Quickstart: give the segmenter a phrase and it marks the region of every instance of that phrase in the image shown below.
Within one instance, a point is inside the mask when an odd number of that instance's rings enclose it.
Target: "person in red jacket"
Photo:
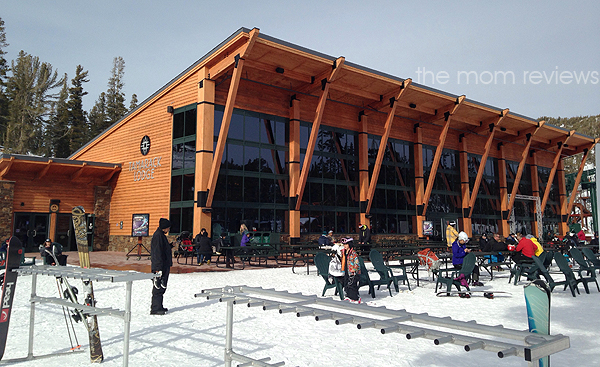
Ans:
[[[516,254],[512,256],[513,261],[518,264],[524,262],[524,261],[528,262],[532,262],[532,256],[534,255],[537,248],[535,244],[529,239],[525,238],[522,233],[517,233],[517,238],[518,244],[516,248]]]

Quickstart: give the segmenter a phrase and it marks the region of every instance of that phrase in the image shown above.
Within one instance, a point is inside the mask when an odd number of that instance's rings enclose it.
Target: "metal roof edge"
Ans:
[[[79,160],[73,160],[66,158],[61,158],[47,157],[37,156],[18,154],[2,153],[0,155],[0,159],[9,159],[13,157],[18,160],[40,162],[49,162],[50,160],[54,163],[77,165],[85,163],[90,166],[105,167],[114,168],[114,166],[122,167],[121,163],[113,163],[99,162]]]

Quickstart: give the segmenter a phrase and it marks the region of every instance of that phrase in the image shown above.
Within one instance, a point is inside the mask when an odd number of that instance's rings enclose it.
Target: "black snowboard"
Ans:
[[[5,349],[13,300],[15,292],[15,288],[18,274],[12,271],[20,266],[21,258],[23,251],[22,245],[19,239],[14,236],[10,238],[6,253],[5,266],[5,270],[3,275],[2,292],[0,303],[1,308],[0,323],[0,360],[4,353]]]
[[[90,268],[89,249],[87,239],[87,225],[84,208],[79,206],[73,208],[72,213],[72,218],[75,236],[80,262],[81,268]],[[98,316],[94,315],[87,318],[90,347],[90,358],[92,363],[99,363],[103,361],[103,354],[99,332],[97,317]],[[84,281],[83,285],[84,303],[89,306],[95,306],[96,301],[94,297],[92,281]]]

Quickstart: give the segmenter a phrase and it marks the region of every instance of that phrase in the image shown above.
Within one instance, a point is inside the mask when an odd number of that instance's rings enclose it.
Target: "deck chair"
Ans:
[[[370,250],[369,257],[372,263],[380,277],[380,280],[383,280],[388,286],[393,283],[395,288],[396,292],[399,292],[399,288],[398,281],[402,279],[403,285],[405,281],[410,291],[410,285],[406,271],[405,267],[398,267],[398,269],[402,270],[402,274],[398,275],[393,273],[390,267],[389,267],[384,263],[382,255],[376,250]],[[378,290],[380,286],[379,284]]]
[[[469,279],[475,267],[476,261],[476,257],[473,253],[468,253],[463,259],[462,269],[451,272],[450,277],[446,277],[442,276],[439,270],[436,282],[435,292],[437,293],[438,285],[441,290],[441,284],[446,284],[446,291],[450,292],[452,288],[452,285],[456,286],[457,290],[461,292],[461,283],[459,279],[462,274],[465,279]],[[468,285],[465,285],[467,291],[471,291]]]
[[[589,289],[585,280],[581,279],[577,279],[571,268],[569,266],[567,259],[562,254],[558,254],[554,259],[561,272],[565,275],[565,279],[569,282],[569,288],[574,283],[576,288],[579,295],[579,291],[577,287],[578,283],[583,283],[585,291],[589,294]],[[565,288],[566,290],[566,285]],[[572,291],[573,294],[573,290]]]
[[[509,284],[514,275],[514,285],[516,285],[518,281],[520,281],[521,276],[524,275],[527,277],[527,280],[531,281],[539,278],[539,267],[533,260],[530,262],[525,262],[517,264],[510,269]],[[539,257],[539,260],[544,264],[547,254],[546,252],[542,252]]]
[[[369,294],[373,297],[371,298],[375,298],[375,295],[374,284],[375,286],[377,281],[372,281],[369,276],[368,271],[364,263],[364,261],[361,256],[360,258],[359,256],[360,272],[361,270],[359,281],[359,289],[364,286],[368,286],[369,288]],[[392,296],[391,290],[390,290],[388,286],[389,293],[390,291],[390,296]]]
[[[575,289],[579,295],[579,292],[576,280],[572,279],[567,279],[566,277],[564,281],[556,281],[550,274],[548,268],[545,267],[543,262],[536,256],[533,256],[532,258],[535,264],[538,266],[540,273],[545,279],[549,286],[551,291],[557,286],[564,285],[564,290],[569,287],[573,297],[577,297],[575,296]]]
[[[584,286],[586,289],[586,293],[590,293],[587,289],[587,283],[594,282],[596,285],[599,292],[600,292],[600,287],[598,284],[596,276],[595,268],[586,260],[581,252],[578,248],[572,248],[570,251],[571,256],[575,262],[579,265],[579,269],[577,269],[578,275],[579,273],[579,278],[584,280]],[[584,277],[583,273],[587,273],[589,277]]]
[[[329,275],[329,263],[331,259],[326,253],[321,252],[316,254],[314,258],[314,262],[317,268],[318,272],[323,278],[325,282],[325,285],[323,289],[322,296],[324,297],[327,290],[331,288],[335,288],[335,294],[339,296],[341,300],[344,300],[344,296],[343,285],[337,278]]]
[[[600,259],[598,259],[590,248],[583,247],[581,250],[583,254],[588,260],[589,261],[591,266],[593,266],[595,270],[600,270]]]

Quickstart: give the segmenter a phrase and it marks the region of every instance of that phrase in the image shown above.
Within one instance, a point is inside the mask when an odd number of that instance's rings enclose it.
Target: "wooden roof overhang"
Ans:
[[[77,183],[87,183],[106,184],[117,174],[121,171],[121,164],[116,164],[95,162],[79,161],[57,158],[47,158],[34,156],[5,154],[0,154],[0,180],[13,180],[25,178],[42,182],[47,182],[59,177]]]
[[[364,67],[344,60],[333,82],[327,80],[340,58],[327,55],[259,33],[257,29],[241,28],[231,36],[142,103],[138,107],[71,156],[75,158],[113,130],[130,119],[160,97],[177,86],[180,82],[203,68],[208,68],[208,78],[219,83],[228,81],[241,55],[245,55],[242,80],[249,80],[288,91],[290,95],[320,97],[325,84],[329,82],[328,101],[355,107],[364,114],[388,114],[395,104],[394,118],[438,126],[440,131],[444,126],[444,115],[454,107],[462,97],[412,82],[399,101],[394,101],[406,79],[397,77]],[[592,137],[545,123],[539,130],[540,121],[511,112],[504,108],[498,108],[465,98],[460,107],[453,112],[450,129],[466,134],[474,134],[486,137],[495,129],[494,141],[520,145],[520,151],[524,148],[529,135],[532,140],[530,149],[561,153],[561,157],[575,155],[589,148],[595,142]],[[559,149],[568,137],[568,144]],[[502,121],[496,125],[499,116],[503,116]],[[530,134],[535,130],[535,136]]]

